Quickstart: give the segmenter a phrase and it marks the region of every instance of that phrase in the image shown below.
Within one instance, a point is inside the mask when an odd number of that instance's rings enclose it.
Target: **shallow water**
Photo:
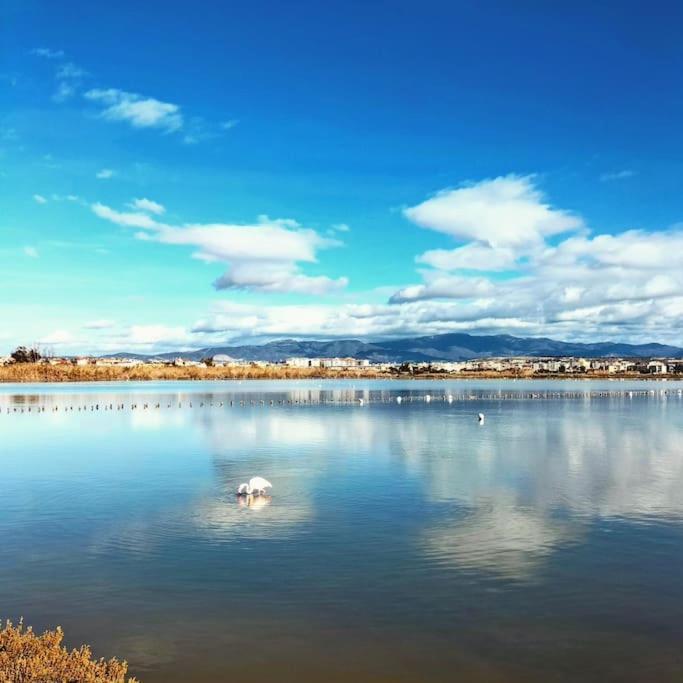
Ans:
[[[683,669],[683,400],[680,382],[366,382],[249,382],[0,386],[0,614],[42,628],[62,624],[71,643],[90,642],[97,655],[126,657],[143,683],[225,680],[344,681],[680,681]],[[245,502],[233,494],[236,485],[258,473],[273,482],[272,497]]]

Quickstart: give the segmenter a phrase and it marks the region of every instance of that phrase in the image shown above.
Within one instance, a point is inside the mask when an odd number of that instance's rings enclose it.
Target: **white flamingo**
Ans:
[[[260,495],[265,494],[267,488],[272,488],[272,484],[262,477],[258,476],[250,479],[248,483],[244,483],[240,484],[237,491],[238,495],[253,495],[251,494]]]

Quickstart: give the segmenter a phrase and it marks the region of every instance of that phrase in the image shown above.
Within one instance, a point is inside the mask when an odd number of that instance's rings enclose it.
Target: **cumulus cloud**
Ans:
[[[465,277],[434,272],[425,272],[427,283],[405,287],[397,292],[391,297],[390,302],[395,303],[425,299],[443,298],[462,299],[468,299],[489,296],[496,290],[493,284],[489,279],[478,277]]]
[[[683,227],[676,226],[666,231],[627,230],[617,234],[592,234],[578,216],[551,206],[535,186],[531,177],[508,176],[444,192],[405,212],[407,216],[422,226],[450,234],[462,243],[454,249],[434,249],[417,256],[417,263],[431,267],[418,271],[424,282],[401,287],[388,301],[394,305],[430,300],[430,310],[448,311],[455,325],[472,314],[488,319],[492,330],[507,331],[501,321],[515,321],[513,326],[540,334],[588,340],[597,336],[636,340],[659,338],[678,343],[677,332],[681,330],[681,303],[683,299]],[[442,304],[451,299],[455,308]],[[480,272],[488,272],[483,280]]]
[[[471,243],[451,250],[438,249],[428,251],[417,257],[418,262],[440,270],[453,270],[464,269],[484,271],[500,271],[515,267],[517,256],[515,250],[508,248],[493,248],[489,246],[476,243]]]
[[[230,289],[240,289],[258,291],[266,293],[295,293],[313,295],[322,295],[336,289],[342,289],[348,285],[348,279],[344,277],[335,280],[325,276],[312,277],[301,274],[293,263],[267,263],[252,261],[237,264],[214,282],[214,287],[219,290]]]
[[[176,330],[173,344],[192,348],[233,341],[289,337],[330,339],[348,337],[371,339],[465,331],[486,334],[510,333],[525,336],[545,336],[580,341],[617,339],[634,342],[655,340],[679,345],[683,326],[683,225],[660,231],[627,230],[613,235],[588,231],[581,218],[551,206],[529,178],[522,178],[525,201],[535,198],[536,205],[525,214],[543,217],[531,230],[522,220],[524,240],[465,239],[460,231],[453,249],[432,249],[417,256],[419,281],[397,287],[387,303],[361,303],[365,294],[356,291],[353,302],[255,305],[222,301],[187,330]],[[213,284],[217,289],[320,294],[342,289],[348,280],[303,272],[316,260],[321,250],[338,246],[339,242],[289,220],[274,220],[264,217],[250,224],[225,223],[173,225],[132,202],[129,211],[120,211],[101,204],[92,204],[92,211],[105,220],[138,231],[138,238],[190,248],[197,259],[228,265]],[[568,217],[573,228],[561,234],[546,226],[548,211],[562,223]],[[497,191],[489,194],[496,213],[500,203]],[[519,177],[509,176],[502,180],[518,185]],[[486,207],[479,207],[482,216],[492,215]],[[366,293],[369,300],[376,300],[377,292]]]
[[[229,269],[213,283],[217,289],[241,289],[271,293],[294,293],[319,295],[345,287],[349,281],[345,278],[332,279],[325,276],[309,276],[300,271],[300,263],[316,263],[318,250],[341,245],[337,240],[324,237],[290,219],[271,219],[262,215],[257,222],[252,224],[189,224],[174,226],[159,221],[149,213],[150,207],[145,203],[146,211],[120,212],[100,203],[92,204],[92,211],[101,218],[125,227],[139,228],[145,231],[136,235],[139,239],[194,248],[193,256],[208,263],[220,262],[229,264]]]
[[[85,98],[102,107],[101,117],[110,121],[121,121],[129,123],[133,128],[157,128],[169,133],[179,130],[183,125],[183,115],[178,105],[113,88],[107,89],[92,89],[85,93]]]
[[[419,226],[447,234],[461,240],[474,241],[494,247],[518,247],[541,243],[545,237],[578,230],[584,226],[582,220],[568,212],[554,208],[545,201],[541,192],[535,187],[532,177],[510,175],[439,192],[433,197],[415,206],[404,210],[404,215]]]

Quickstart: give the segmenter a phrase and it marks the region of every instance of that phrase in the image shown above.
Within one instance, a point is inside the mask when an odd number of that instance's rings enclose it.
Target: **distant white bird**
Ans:
[[[447,398],[448,402],[448,403],[452,403],[454,399],[452,394],[449,394]]]
[[[237,491],[238,495],[266,494],[266,488],[272,488],[272,484],[262,477],[258,476],[250,479],[248,483],[244,483],[240,484]]]
[[[427,394],[424,398],[425,402],[430,402],[431,400],[431,395]]]
[[[478,416],[478,422],[481,424],[483,424],[485,419],[485,417],[483,413],[479,413]]]
[[[364,400],[363,398],[359,398],[358,401],[360,406],[363,406],[364,404]]]
[[[398,396],[396,397],[396,401],[399,405],[402,401],[402,397],[401,396]]]

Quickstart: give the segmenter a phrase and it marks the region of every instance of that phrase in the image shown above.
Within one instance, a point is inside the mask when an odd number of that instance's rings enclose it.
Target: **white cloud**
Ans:
[[[348,279],[343,277],[335,280],[325,276],[312,277],[301,274],[294,264],[268,263],[252,261],[237,264],[214,282],[214,287],[219,290],[230,289],[242,289],[267,293],[295,293],[311,295],[322,295],[337,289],[342,289],[348,285]]]
[[[138,342],[157,348],[194,348],[233,341],[290,337],[313,338],[382,338],[464,331],[486,334],[507,333],[583,341],[614,339],[634,342],[655,340],[680,345],[683,328],[683,226],[652,232],[629,230],[616,234],[590,234],[579,217],[571,217],[572,224],[581,228],[562,237],[543,227],[521,232],[534,237],[499,245],[474,237],[450,249],[433,249],[418,256],[420,281],[399,287],[387,303],[255,305],[222,301],[189,330],[175,329],[172,343],[161,336],[156,341],[137,335]],[[98,203],[91,209],[102,218],[122,226],[139,230],[138,236],[154,242],[190,247],[197,259],[228,266],[214,284],[219,288],[267,293],[282,292],[320,294],[344,288],[347,279],[304,272],[316,260],[321,250],[340,244],[290,220],[273,220],[263,217],[251,224],[224,223],[172,225],[134,203],[131,211],[119,211]],[[540,199],[541,214],[569,215]],[[525,179],[525,198],[541,196]],[[495,192],[491,201],[498,210],[500,201]],[[355,292],[354,301],[362,301],[364,294]],[[491,215],[487,208],[478,208],[483,216]]]
[[[459,299],[470,299],[491,296],[495,290],[494,285],[488,279],[479,277],[465,277],[454,275],[449,275],[436,272],[424,272],[427,283],[405,287],[394,294],[390,299],[390,303],[399,303],[424,299],[444,298]]]
[[[111,88],[107,89],[94,89],[84,93],[87,99],[103,107],[101,115],[104,119],[112,121],[125,121],[135,128],[157,128],[169,133],[179,130],[183,125],[183,117],[179,106],[174,104],[117,89]]]
[[[34,201],[39,204],[46,204],[48,200],[42,195],[38,194],[34,194],[33,197]]]
[[[443,190],[433,197],[413,207],[404,210],[404,216],[420,226],[450,235],[458,239],[477,242],[494,247],[524,247],[541,243],[544,237],[581,229],[584,225],[581,219],[565,211],[555,209],[545,202],[542,193],[534,186],[532,177],[511,175],[488,180],[454,189]]]
[[[230,120],[228,120],[221,123],[220,126],[223,130],[230,130],[237,126],[240,120],[234,119]]]
[[[349,283],[346,278],[331,279],[325,276],[310,276],[301,272],[299,263],[314,263],[319,250],[341,245],[337,240],[324,237],[290,219],[270,219],[264,215],[254,224],[186,224],[179,227],[160,222],[143,211],[120,212],[98,203],[91,206],[93,212],[101,218],[125,227],[140,228],[149,232],[137,233],[136,238],[167,244],[194,247],[193,256],[208,263],[220,262],[229,264],[229,269],[213,283],[217,289],[243,289],[268,293],[283,292],[318,295],[343,288]]]
[[[103,168],[96,173],[96,178],[101,180],[105,180],[110,179],[116,175],[116,173],[114,170],[107,168]]]
[[[134,210],[160,215],[165,212],[165,207],[159,203],[146,198],[137,198],[128,204],[128,207]]]
[[[525,329],[528,333],[587,340],[612,337],[634,341],[658,339],[679,345],[683,324],[683,226],[677,225],[666,231],[627,230],[617,234],[590,234],[580,218],[550,207],[529,179],[512,176],[445,193],[418,206],[429,210],[406,213],[433,228],[440,221],[439,229],[467,242],[451,250],[434,249],[417,256],[417,262],[432,267],[418,271],[424,282],[400,287],[389,300],[401,308],[400,320],[405,330],[406,303],[422,301],[423,322],[427,316],[432,326],[438,318],[440,327],[456,327],[466,320],[488,320],[489,331],[505,332],[510,329]],[[516,228],[509,234],[496,230],[503,222]],[[567,227],[574,233],[558,240],[558,232]],[[489,271],[488,280],[470,271]],[[504,276],[494,275],[495,271],[506,271]],[[515,197],[511,203],[501,197]],[[509,208],[511,219],[505,219]]]
[[[500,271],[509,269],[515,266],[517,256],[514,249],[508,248],[493,248],[489,246],[476,243],[472,243],[450,250],[439,249],[426,252],[416,258],[418,262],[440,270],[453,270],[464,269],[484,271]]]
[[[25,246],[23,249],[24,254],[32,258],[37,258],[39,257],[39,253],[36,247],[32,246]]]
[[[345,233],[350,231],[350,227],[348,224],[344,223],[340,223],[338,224],[332,225],[332,229],[333,231]]]
[[[131,227],[147,229],[156,229],[158,225],[155,220],[146,214],[137,212],[118,212],[100,203],[91,204],[92,211],[101,218],[125,227]]]

